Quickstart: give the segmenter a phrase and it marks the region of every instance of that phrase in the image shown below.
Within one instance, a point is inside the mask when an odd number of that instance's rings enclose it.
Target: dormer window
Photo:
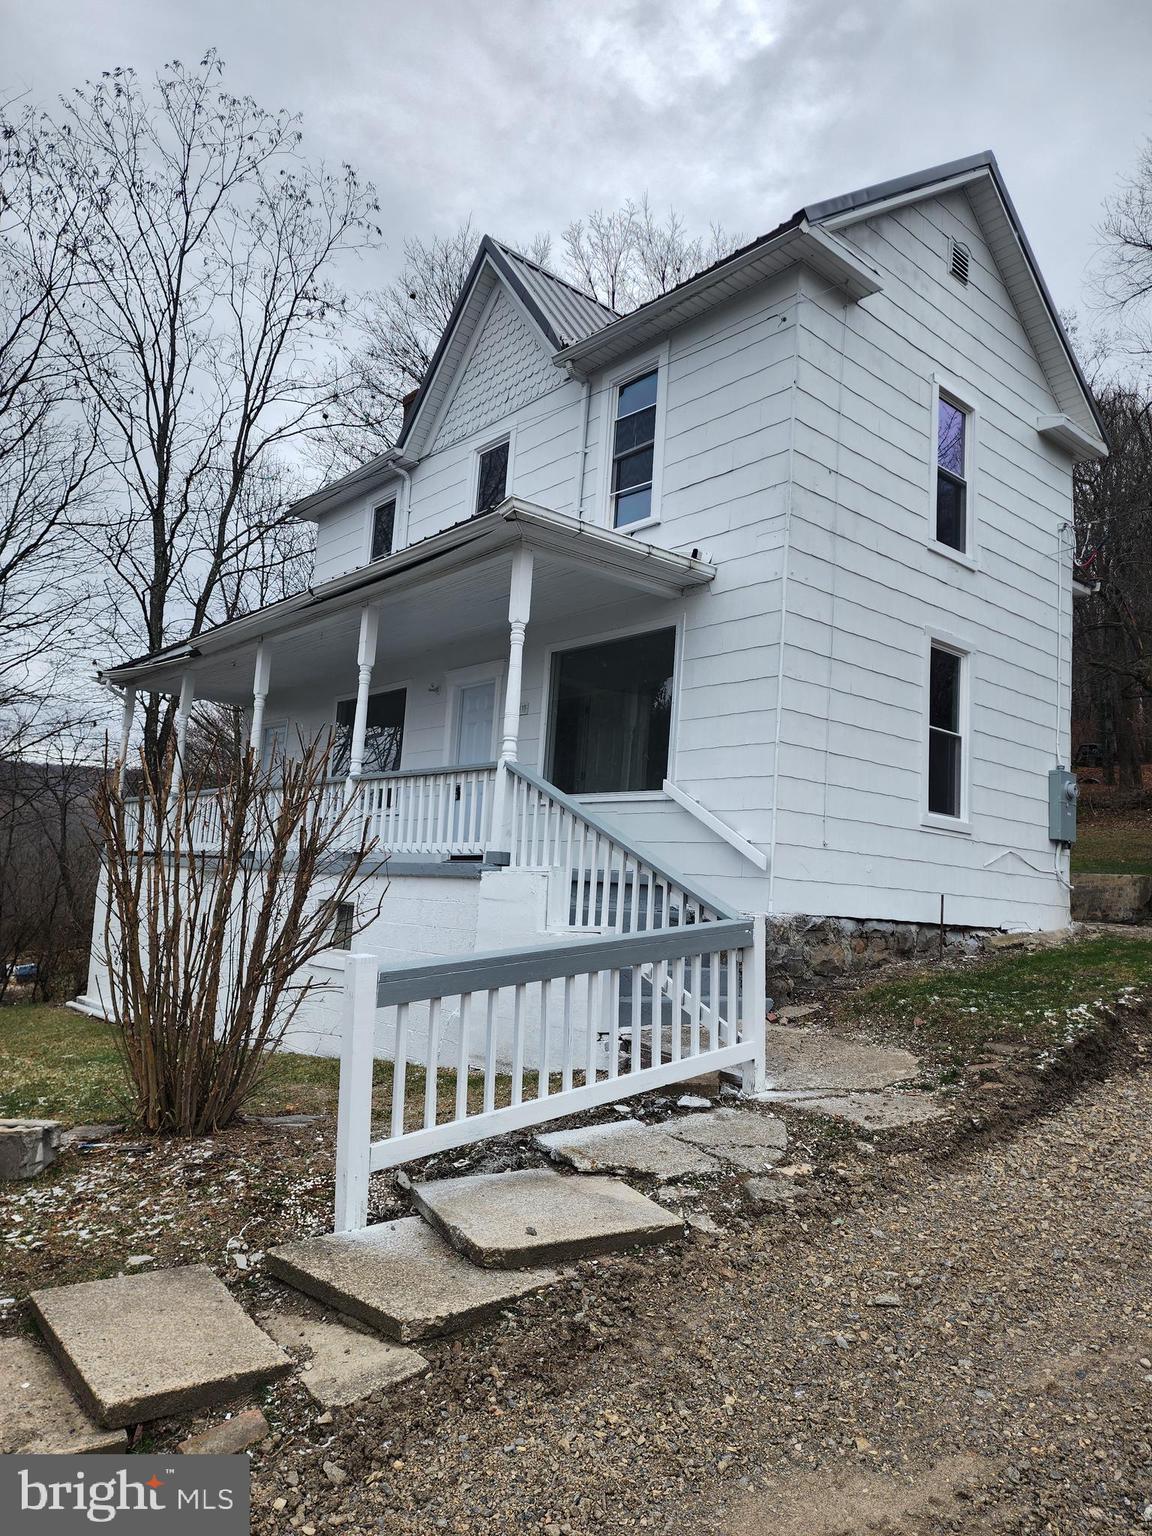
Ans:
[[[509,456],[509,441],[505,440],[479,453],[476,514],[482,514],[492,510],[506,499]]]
[[[611,488],[614,526],[618,528],[652,519],[658,371],[654,369],[618,387],[614,435]]]
[[[396,500],[392,499],[374,509],[373,514],[370,560],[376,561],[392,553],[395,529],[396,509]]]

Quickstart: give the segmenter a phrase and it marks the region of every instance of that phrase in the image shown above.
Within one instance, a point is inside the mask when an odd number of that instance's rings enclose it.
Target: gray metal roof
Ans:
[[[562,347],[583,339],[616,319],[616,313],[600,302],[510,247],[493,239],[492,244],[507,260],[526,293],[557,339],[557,346]]]

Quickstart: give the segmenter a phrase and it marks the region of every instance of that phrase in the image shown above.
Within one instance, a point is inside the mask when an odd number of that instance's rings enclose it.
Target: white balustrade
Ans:
[[[511,865],[515,868],[559,870],[566,902],[565,926],[574,930],[614,933],[639,932],[730,917],[734,914],[613,832],[587,810],[544,780],[516,764],[509,764]]]
[[[764,1087],[764,919],[715,920],[640,933],[467,957],[400,969],[381,968],[373,956],[351,954],[346,969],[337,1168],[336,1231],[365,1226],[369,1173],[716,1070],[740,1069],[749,1092]],[[386,1134],[373,1142],[367,1129],[376,1054],[392,1060]]]

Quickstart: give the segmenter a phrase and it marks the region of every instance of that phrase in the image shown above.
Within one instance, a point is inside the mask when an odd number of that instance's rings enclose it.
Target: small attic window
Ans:
[[[950,269],[951,275],[963,284],[967,285],[969,280],[970,251],[965,244],[951,239],[950,244]]]

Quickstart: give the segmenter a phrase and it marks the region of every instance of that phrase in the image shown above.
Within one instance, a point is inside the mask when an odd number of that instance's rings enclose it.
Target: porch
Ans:
[[[367,833],[383,853],[415,859],[508,859],[519,841],[525,862],[544,832],[539,809],[520,796],[534,826],[519,826],[507,768],[517,762],[540,774],[562,755],[561,789],[660,792],[667,767],[676,643],[684,593],[708,585],[716,570],[701,559],[656,548],[620,534],[510,500],[497,509],[295,597],[104,675],[124,690],[123,753],[127,754],[136,699],[142,690],[176,697],[177,773],[186,755],[189,718],[200,700],[241,707],[246,713],[248,740],[267,765],[331,731],[337,775],[325,786],[323,807],[349,845]],[[197,811],[196,844],[210,850],[219,834],[213,795],[205,794]]]

